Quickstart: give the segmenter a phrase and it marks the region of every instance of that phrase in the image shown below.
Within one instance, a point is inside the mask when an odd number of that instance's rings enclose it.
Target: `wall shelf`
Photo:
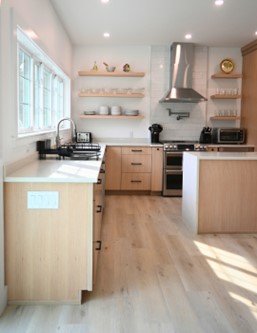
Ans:
[[[240,117],[238,116],[213,116],[209,118],[212,120],[240,120]]]
[[[118,115],[80,115],[80,119],[142,119],[145,117],[141,115],[134,116]]]
[[[216,78],[221,79],[233,79],[242,78],[242,75],[239,73],[230,74],[220,73],[215,73],[217,74],[213,74],[211,77],[211,78],[216,79]]]
[[[213,99],[237,99],[241,98],[241,95],[224,95],[217,94],[210,96],[212,100]]]
[[[133,93],[129,94],[121,93],[79,93],[79,97],[113,97],[130,98],[143,98],[145,95],[142,93]]]
[[[112,72],[102,71],[80,71],[78,72],[79,76],[99,76],[124,77],[142,77],[146,74],[143,72],[120,72],[116,71]]]

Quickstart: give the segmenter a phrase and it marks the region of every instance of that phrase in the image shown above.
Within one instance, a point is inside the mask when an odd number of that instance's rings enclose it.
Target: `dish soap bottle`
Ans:
[[[95,60],[94,65],[92,69],[93,71],[97,71],[98,69],[98,67]]]

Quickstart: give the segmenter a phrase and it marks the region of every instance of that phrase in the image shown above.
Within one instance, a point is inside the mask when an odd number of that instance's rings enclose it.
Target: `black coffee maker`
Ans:
[[[149,129],[151,133],[151,143],[159,143],[159,136],[160,132],[164,129],[163,128],[160,124],[152,124],[149,128]]]

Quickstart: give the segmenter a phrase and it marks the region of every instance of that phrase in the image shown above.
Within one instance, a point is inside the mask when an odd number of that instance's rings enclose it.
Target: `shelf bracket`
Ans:
[[[179,120],[184,118],[188,118],[190,117],[190,113],[188,112],[173,112],[172,109],[168,108],[167,109],[169,112],[169,116],[176,115],[177,115],[176,119]]]

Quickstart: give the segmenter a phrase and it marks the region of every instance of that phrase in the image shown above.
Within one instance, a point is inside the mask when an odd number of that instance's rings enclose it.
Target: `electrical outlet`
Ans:
[[[27,205],[28,209],[58,209],[59,207],[59,192],[55,191],[28,191],[27,194]]]

